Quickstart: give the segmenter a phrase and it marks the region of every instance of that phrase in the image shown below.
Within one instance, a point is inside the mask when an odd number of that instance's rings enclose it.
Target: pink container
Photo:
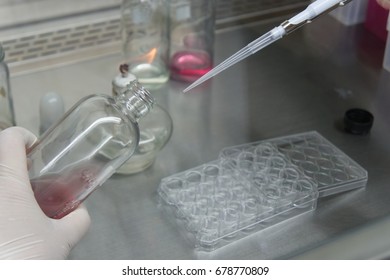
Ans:
[[[376,1],[377,0],[369,0],[365,24],[365,28],[381,39],[382,41],[386,42],[387,38],[387,34],[388,32],[386,29],[387,21],[389,13],[389,11],[381,7]]]

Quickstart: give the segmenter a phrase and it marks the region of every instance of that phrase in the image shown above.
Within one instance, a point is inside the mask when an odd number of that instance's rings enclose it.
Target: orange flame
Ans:
[[[142,60],[147,62],[148,63],[152,63],[154,60],[157,54],[157,48],[154,48],[149,51],[149,52],[142,56],[138,58],[138,60]]]

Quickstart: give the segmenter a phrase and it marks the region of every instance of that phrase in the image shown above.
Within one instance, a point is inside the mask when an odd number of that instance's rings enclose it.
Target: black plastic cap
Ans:
[[[359,135],[364,135],[368,134],[373,124],[374,118],[374,116],[369,112],[363,109],[355,108],[351,109],[349,109],[345,114],[344,119],[345,131],[352,134]]]

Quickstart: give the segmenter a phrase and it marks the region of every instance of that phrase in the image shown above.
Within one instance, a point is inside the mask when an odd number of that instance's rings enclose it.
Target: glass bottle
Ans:
[[[130,65],[129,72],[135,75],[140,82],[148,87],[165,83],[169,77],[168,63],[169,49],[169,23],[168,8],[169,10],[168,0],[123,0],[121,7],[121,25],[122,45],[125,61]]]
[[[11,91],[10,87],[9,72],[8,67],[4,60],[5,53],[0,43],[0,131],[8,127],[15,125],[15,119]]]
[[[40,136],[50,127],[57,122],[64,115],[65,111],[65,107],[63,99],[61,95],[55,92],[48,92],[41,97],[39,107],[39,111],[40,123],[39,130]]]
[[[171,0],[170,5],[171,24],[170,25],[170,72],[173,79],[190,82],[194,81],[209,71],[213,65],[214,30],[215,22],[215,0]]]
[[[146,116],[139,121],[140,137],[139,143],[132,157],[123,164],[117,171],[118,174],[133,174],[144,170],[151,166],[154,162],[158,153],[167,143],[172,135],[173,123],[169,113],[157,104],[155,104],[153,110]],[[119,66],[120,74],[113,79],[112,84],[114,96],[120,95],[126,88],[129,83],[136,79],[134,76],[127,72],[129,67],[125,64]]]
[[[149,112],[154,102],[148,91],[141,86],[137,81],[132,81],[124,93],[113,98],[105,95],[91,95],[81,100],[72,107],[57,124],[48,129],[28,152],[29,172],[30,181],[37,201],[45,214],[53,218],[60,218],[71,212],[99,186],[103,184],[120,166],[132,156],[137,147],[140,136],[137,121]]]

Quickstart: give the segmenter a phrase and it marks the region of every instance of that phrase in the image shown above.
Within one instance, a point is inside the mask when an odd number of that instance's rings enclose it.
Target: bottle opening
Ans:
[[[155,101],[150,92],[139,83],[138,80],[133,80],[135,81],[130,82],[128,86],[128,90],[134,94],[136,96],[142,100],[150,106],[148,107],[152,107],[155,102]]]
[[[120,103],[124,104],[126,108],[126,113],[131,115],[135,120],[137,120],[147,114],[152,108],[154,103],[155,103],[154,99],[149,91],[142,86],[136,79],[128,84],[127,89],[121,96],[118,96],[119,99],[121,99]]]

